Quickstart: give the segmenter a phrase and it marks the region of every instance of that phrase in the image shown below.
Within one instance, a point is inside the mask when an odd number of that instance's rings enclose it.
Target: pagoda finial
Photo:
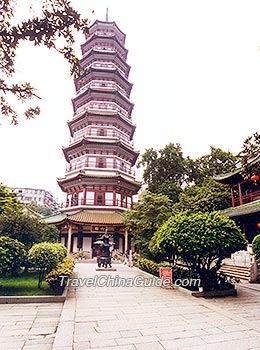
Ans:
[[[106,22],[108,22],[108,8],[106,8]]]

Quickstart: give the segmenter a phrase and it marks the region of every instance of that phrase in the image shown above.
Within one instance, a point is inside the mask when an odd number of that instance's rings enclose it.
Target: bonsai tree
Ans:
[[[23,264],[25,260],[26,252],[24,244],[15,239],[3,236],[0,236],[0,273],[3,277],[9,273],[13,276],[17,276],[20,268]]]
[[[28,260],[31,265],[35,268],[39,270],[38,288],[41,288],[42,284],[45,274],[50,272],[54,268],[58,265],[58,263],[62,262],[66,256],[67,252],[66,248],[59,243],[55,243],[43,242],[44,243],[39,243],[32,246],[28,253]]]
[[[253,252],[256,256],[257,260],[258,259],[260,258],[260,233],[259,235],[255,236],[252,242],[252,246]]]
[[[218,212],[189,214],[188,212],[183,212],[171,217],[156,233],[150,244],[150,250],[155,253],[158,252],[162,253],[166,256],[174,256],[176,261],[180,259],[195,275],[200,277],[203,287],[208,290],[213,289],[217,289],[220,282],[219,277],[217,273],[224,258],[228,257],[237,250],[244,249],[247,243],[240,230],[232,220],[223,216]]]

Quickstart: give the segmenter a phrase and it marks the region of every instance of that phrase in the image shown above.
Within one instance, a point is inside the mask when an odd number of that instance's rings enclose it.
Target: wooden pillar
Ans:
[[[125,253],[128,249],[128,230],[129,229],[125,228],[124,238],[125,242],[124,249]]]
[[[68,255],[71,251],[71,247],[72,233],[72,224],[69,224],[68,229],[68,236],[67,245]]]
[[[234,190],[232,185],[230,189],[231,189],[231,195],[232,207],[235,207]]]
[[[243,204],[243,200],[242,193],[241,185],[242,184],[238,183],[239,197],[239,201],[241,206]]]
[[[87,190],[88,189],[84,188],[84,192],[82,193],[84,193],[83,198],[83,205],[86,205],[86,196]]]

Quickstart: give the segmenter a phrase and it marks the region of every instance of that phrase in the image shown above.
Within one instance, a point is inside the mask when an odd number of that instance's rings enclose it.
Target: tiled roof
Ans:
[[[71,216],[67,219],[72,222],[79,223],[84,223],[109,224],[123,224],[123,217],[119,214],[115,212],[113,213],[102,213],[94,212],[82,211]]]
[[[254,213],[260,212],[260,200],[259,200],[252,202],[242,205],[235,207],[228,208],[224,210],[221,211],[221,214],[228,217],[236,217],[249,214]]]
[[[49,224],[56,224],[64,222],[66,220],[73,223],[90,224],[99,224],[108,225],[123,224],[123,216],[116,212],[111,213],[103,213],[87,211],[82,210],[82,211],[71,213],[62,213],[48,217],[43,219],[43,221]]]

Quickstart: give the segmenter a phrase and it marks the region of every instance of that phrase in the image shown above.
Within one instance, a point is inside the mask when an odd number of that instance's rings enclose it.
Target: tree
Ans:
[[[256,256],[257,259],[260,259],[260,234],[259,234],[255,236],[252,242],[252,246],[253,252]]]
[[[26,253],[24,245],[20,242],[14,239],[12,239],[8,237],[2,237],[4,236],[0,237],[0,273],[2,276],[6,276],[10,272],[12,276],[17,276],[19,269],[23,264],[25,260]]]
[[[182,190],[181,187],[185,181],[185,158],[183,157],[182,148],[180,144],[170,143],[158,152],[152,148],[146,150],[137,165],[139,167],[144,167],[143,176],[144,181],[148,186],[148,190],[154,193],[166,195],[174,202],[178,201],[178,196]]]
[[[58,243],[41,242],[43,243],[34,244],[30,249],[28,253],[28,260],[32,267],[39,269],[38,288],[41,288],[42,284],[45,274],[49,272],[54,268],[61,262],[63,261],[67,254],[67,249],[62,245]]]
[[[18,200],[15,192],[13,192],[7,188],[7,187],[2,184],[0,184],[0,214],[4,212],[6,210],[12,210],[10,209],[18,210],[20,207],[21,206],[19,201]]]
[[[194,160],[188,157],[186,161],[187,166],[186,171],[190,183],[194,182],[195,184],[200,186],[206,178],[225,173],[233,171],[238,160],[239,159],[230,152],[223,151],[222,149],[214,147],[215,146],[210,146],[210,153],[198,158]]]
[[[37,213],[43,216],[49,216],[53,214],[53,210],[52,212],[51,208],[47,207],[46,206],[37,204],[35,201],[33,201],[27,205],[28,208]]]
[[[150,244],[150,248],[153,253],[159,252],[165,256],[171,257],[175,257],[175,260],[181,259],[188,268],[200,277],[203,287],[208,290],[217,288],[219,280],[217,273],[221,265],[222,260],[238,250],[245,248],[247,242],[244,238],[242,233],[233,220],[223,216],[218,212],[188,214],[190,213],[182,212],[168,219],[155,234]]]
[[[179,202],[174,205],[173,208],[175,212],[190,210],[192,212],[209,212],[213,211],[222,210],[231,206],[231,202],[230,193],[228,186],[221,184],[217,182],[211,177],[206,177],[201,186],[197,185],[187,186],[179,196]]]
[[[210,153],[198,158],[194,160],[192,158],[183,156],[181,145],[170,143],[158,152],[152,148],[146,150],[142,156],[138,164],[138,167],[144,167],[143,176],[144,182],[148,185],[148,190],[154,193],[160,193],[166,195],[171,199],[172,203],[176,203],[178,202],[183,190],[186,186],[195,184],[201,186],[204,180],[214,175],[228,172],[233,170],[238,159],[230,152],[226,152],[213,146],[210,147]]]
[[[10,95],[15,97],[19,101],[23,103],[31,101],[38,97],[35,90],[29,82],[19,83],[12,83],[11,80],[16,73],[15,64],[16,53],[21,43],[25,41],[30,41],[36,46],[44,46],[50,49],[54,49],[63,55],[70,65],[71,75],[78,76],[82,73],[72,46],[75,40],[73,34],[73,30],[87,32],[88,28],[88,21],[81,18],[80,14],[72,7],[69,0],[49,0],[37,1],[37,5],[41,7],[40,13],[29,19],[19,22],[16,16],[16,8],[19,4],[14,0],[2,0],[0,7],[0,53],[1,65],[0,88],[0,107],[2,115],[11,118],[11,123],[17,124],[18,120],[18,116],[17,111],[13,109],[10,103]],[[40,113],[39,107],[32,107],[28,106],[24,113],[27,119],[31,118]]]
[[[160,194],[154,194],[148,191],[146,191],[140,196],[140,200],[136,204],[134,210],[129,210],[125,213],[124,220],[126,227],[130,228],[132,232],[136,238],[136,245],[141,255],[147,257],[151,257],[148,247],[151,239],[153,235],[156,231],[162,224],[162,223],[168,219],[172,212],[171,205],[170,201],[168,197]]]
[[[255,162],[254,163],[254,159],[260,154],[260,136],[257,131],[254,134],[246,138],[238,155],[242,168],[242,175],[246,178],[247,178],[254,174],[259,174],[259,161]]]
[[[0,216],[0,235],[7,236],[11,238],[16,239],[24,244],[27,250],[31,248],[34,243],[38,243],[46,240],[54,242],[57,241],[58,235],[58,229],[55,227],[41,222],[39,218],[31,216],[21,208],[18,210],[12,210],[14,209],[6,210]]]

